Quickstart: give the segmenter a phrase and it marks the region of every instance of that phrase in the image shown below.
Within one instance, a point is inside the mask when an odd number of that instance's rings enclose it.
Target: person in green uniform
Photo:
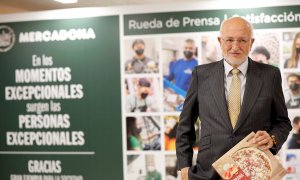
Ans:
[[[138,127],[136,121],[138,120],[134,117],[126,117],[127,133],[127,150],[142,150],[142,142],[140,134],[141,130],[141,127]]]
[[[162,179],[161,174],[155,167],[154,162],[150,162],[148,166],[147,165],[147,169],[146,180],[160,180]]]

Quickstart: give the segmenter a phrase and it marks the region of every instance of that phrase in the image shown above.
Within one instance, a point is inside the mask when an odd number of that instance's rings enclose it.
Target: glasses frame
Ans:
[[[234,43],[235,42],[236,42],[240,45],[245,45],[252,40],[253,40],[253,38],[247,39],[242,38],[238,39],[230,38],[224,38],[220,37],[221,40],[225,42],[224,43],[228,46],[232,46]]]

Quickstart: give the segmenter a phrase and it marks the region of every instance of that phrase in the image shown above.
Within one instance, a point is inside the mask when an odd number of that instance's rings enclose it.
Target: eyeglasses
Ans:
[[[251,39],[239,39],[227,38],[223,39],[225,38],[221,38],[225,43],[226,45],[230,46],[231,45],[236,41],[237,41],[239,45],[244,45],[248,43]]]

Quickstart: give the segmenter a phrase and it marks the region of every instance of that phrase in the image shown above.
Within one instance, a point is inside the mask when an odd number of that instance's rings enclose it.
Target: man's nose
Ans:
[[[232,46],[232,49],[236,50],[240,48],[240,43],[237,41],[235,41],[233,42],[231,48]]]

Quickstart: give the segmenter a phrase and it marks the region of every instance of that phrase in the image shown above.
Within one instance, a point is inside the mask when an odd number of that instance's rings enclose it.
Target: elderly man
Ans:
[[[234,17],[224,21],[221,25],[220,32],[218,39],[222,52],[224,58],[220,61],[209,64],[197,66],[193,71],[191,83],[187,95],[181,115],[177,131],[176,144],[176,152],[180,171],[181,169],[182,180],[188,179],[193,180],[207,179],[211,180],[220,178],[211,164],[219,158],[244,138],[252,131],[256,132],[253,142],[259,145],[262,150],[271,150],[272,153],[276,154],[286,140],[290,130],[291,126],[286,107],[282,90],[280,72],[278,68],[268,65],[255,62],[248,57],[251,48],[254,41],[252,25],[241,17]],[[201,119],[201,136],[200,140],[196,166],[192,166],[193,149],[192,148],[196,138],[194,124],[198,117]]]

